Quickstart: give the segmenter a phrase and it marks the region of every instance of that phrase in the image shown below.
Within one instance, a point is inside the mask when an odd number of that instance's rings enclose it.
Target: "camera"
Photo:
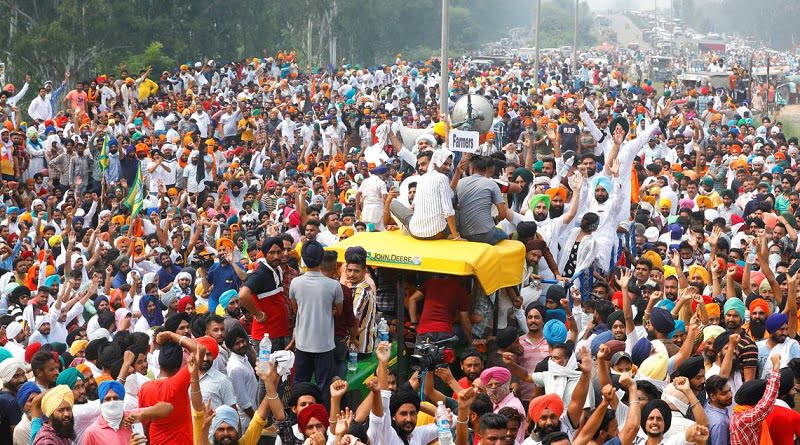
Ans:
[[[191,263],[191,266],[197,269],[202,268],[200,267],[207,269],[213,266],[215,261],[213,253],[203,253],[196,256]]]
[[[456,338],[450,338],[433,343],[426,341],[415,346],[414,352],[410,357],[410,368],[414,371],[433,371],[438,368],[443,368],[448,366],[454,362],[455,358],[455,354],[454,350],[447,347],[445,345]]]

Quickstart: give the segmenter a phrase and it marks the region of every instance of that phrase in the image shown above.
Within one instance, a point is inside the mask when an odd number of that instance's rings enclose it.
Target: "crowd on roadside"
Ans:
[[[800,345],[797,341],[798,138],[785,134],[779,121],[753,113],[749,97],[760,92],[704,85],[688,91],[670,85],[656,90],[634,58],[612,57],[609,66],[584,62],[572,73],[569,59],[546,58],[537,74],[530,63],[518,60],[483,69],[463,58],[450,61],[449,106],[467,93],[487,98],[496,115],[474,154],[447,148],[449,118],[439,115],[439,61],[397,61],[377,67],[343,66],[334,71],[303,72],[293,52],[282,51],[271,58],[185,64],[163,73],[126,69],[75,82],[67,71],[61,83],[6,85],[0,93],[0,368],[0,444],[255,444],[266,434],[287,445],[424,444],[448,441],[434,414],[439,401],[452,411],[452,439],[459,444],[791,444],[797,436]],[[340,257],[331,247],[362,232],[397,231],[424,242],[522,243],[526,252],[520,285],[486,295],[476,280],[371,268],[367,250],[354,244]],[[405,379],[405,370],[390,368],[391,345],[378,335],[382,318],[394,324],[398,310],[407,311],[406,338],[392,338],[399,345],[457,337],[458,363]],[[347,379],[350,355],[379,364],[362,397]],[[405,308],[396,307],[397,281],[405,282]],[[511,258],[500,267],[523,268]]]

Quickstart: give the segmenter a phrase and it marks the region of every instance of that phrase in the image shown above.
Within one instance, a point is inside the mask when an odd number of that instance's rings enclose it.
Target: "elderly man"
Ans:
[[[524,419],[526,414],[521,402],[511,391],[511,372],[505,368],[499,367],[493,367],[484,370],[481,374],[480,379],[486,387],[486,392],[493,404],[494,412],[497,413],[504,407],[511,407],[518,411]],[[525,438],[526,427],[523,425],[517,430],[516,443],[522,442]]]
[[[37,435],[33,443],[35,445],[71,445],[75,439],[74,419],[72,410],[74,402],[73,392],[67,385],[59,385],[47,392],[42,399],[41,404],[41,412],[48,419],[42,426]]]

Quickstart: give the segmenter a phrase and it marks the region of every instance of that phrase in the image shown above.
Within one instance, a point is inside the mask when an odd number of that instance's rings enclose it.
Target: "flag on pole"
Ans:
[[[130,209],[132,219],[136,217],[143,207],[144,196],[144,192],[141,169],[141,163],[139,163],[135,180],[131,187],[128,195],[124,203],[124,205]]]
[[[108,168],[109,162],[109,152],[108,148],[109,144],[109,136],[106,134],[104,138],[103,146],[99,155],[98,159],[100,166],[101,172],[105,172]]]

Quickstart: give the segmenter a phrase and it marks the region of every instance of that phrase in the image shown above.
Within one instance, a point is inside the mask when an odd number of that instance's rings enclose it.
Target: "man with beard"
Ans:
[[[465,376],[458,380],[459,386],[465,389],[470,388],[475,380],[480,377],[480,375],[484,368],[484,363],[480,352],[475,349],[465,349],[462,353],[460,363],[461,369]]]
[[[75,439],[75,435],[73,411],[74,398],[72,389],[65,385],[60,385],[47,392],[43,397],[41,401],[41,412],[47,419],[37,434],[35,439],[33,445],[71,445]],[[40,411],[34,408],[34,412]]]
[[[101,295],[96,297],[93,304],[96,310],[96,314],[87,322],[87,335],[92,335],[96,330],[100,329],[99,320],[98,320],[101,315],[110,311],[110,307],[108,298]]]
[[[673,374],[673,380],[679,377],[684,377],[688,380],[690,388],[696,398],[702,403],[705,401],[705,376],[704,359],[700,356],[692,356],[684,361],[676,370]]]
[[[157,273],[159,290],[160,289],[165,292],[169,290],[172,286],[177,274],[181,272],[182,268],[180,266],[174,265],[169,252],[162,252],[159,257],[161,266]]]
[[[525,215],[524,219],[528,221],[532,220],[536,222],[537,226],[536,233],[541,236],[548,246],[554,246],[558,245],[558,239],[562,232],[573,220],[577,214],[578,208],[580,205],[580,196],[583,185],[583,181],[578,181],[573,190],[573,199],[567,212],[556,218],[549,218],[549,209],[551,204],[551,200],[550,196],[543,194],[534,195],[529,202],[530,211]],[[546,261],[540,261],[540,270],[544,270],[546,266]]]
[[[567,192],[566,187],[560,186],[558,187],[550,188],[544,193],[551,198],[550,199],[549,217],[552,219],[557,218],[563,215],[566,200],[567,196]]]
[[[561,431],[567,433],[571,440],[574,430],[566,428],[569,422],[563,422],[564,412],[564,407],[563,402],[559,396],[555,394],[547,394],[549,395],[540,396],[531,401],[528,412],[530,419],[534,424],[533,429],[529,437],[524,440],[523,445],[540,445],[544,437],[551,433]]]
[[[706,391],[708,395],[708,399],[705,405],[706,414],[708,419],[708,424],[710,440],[711,445],[729,445],[729,429],[730,418],[728,410],[733,401],[733,396],[731,388],[726,379],[719,376],[710,376],[706,382]]]
[[[758,363],[758,348],[754,340],[743,330],[742,325],[745,315],[745,304],[738,298],[734,297],[728,299],[725,303],[723,309],[725,326],[729,333],[734,334],[739,334],[740,338],[736,350],[738,357],[738,363],[741,368],[743,382],[756,378]]]
[[[597,171],[597,164],[596,157],[591,153],[584,153],[579,156],[580,166],[583,166],[586,170],[586,176],[589,178],[593,178]]]
[[[705,445],[709,437],[709,432],[706,427],[696,424],[689,426],[686,430],[684,434],[674,434],[665,438],[666,433],[670,430],[672,419],[672,412],[667,402],[658,399],[648,402],[642,409],[641,414],[640,425],[641,429],[633,442],[634,445],[648,445],[652,444],[675,445],[686,443],[701,445]]]
[[[782,357],[782,365],[785,367],[792,359],[800,357],[800,344],[794,339],[794,335],[789,336],[790,330],[789,320],[786,314],[780,313],[769,315],[766,321],[765,328],[769,335],[768,339],[757,341],[759,357],[758,356],[761,378],[767,378],[771,369],[769,357],[778,354]]]
[[[761,298],[757,298],[751,301],[748,308],[750,312],[750,321],[744,324],[742,328],[752,339],[759,341],[767,339],[768,335],[765,328],[765,323],[770,311],[768,302]]]
[[[233,241],[229,238],[219,238],[216,245],[217,257],[220,259],[212,265],[207,271],[202,266],[197,272],[202,278],[202,282],[204,289],[213,289],[208,297],[208,310],[211,314],[215,311],[219,301],[219,297],[226,291],[230,289],[238,289],[241,283],[247,279],[246,271],[242,269],[241,265],[232,261],[232,256],[234,248]]]
[[[513,393],[510,387],[512,374],[508,369],[501,367],[494,367],[486,369],[482,372],[480,377],[483,384],[485,385],[487,394],[492,402],[494,413],[505,407],[510,407],[518,412],[521,416],[525,416],[525,411],[519,399]],[[524,421],[521,429],[519,428],[515,437],[517,442],[524,440],[526,427]]]
[[[8,357],[0,363],[0,379],[3,383],[3,388],[0,392],[0,443],[12,443],[12,434],[15,426],[19,423],[22,418],[21,406],[17,402],[17,394],[21,386],[26,382],[25,367],[24,363],[14,358]]]
[[[249,343],[249,338],[242,326],[236,326],[225,333],[225,345],[230,353],[226,367],[226,373],[232,384],[236,400],[238,416],[245,430],[253,417],[257,402],[258,382],[253,368],[248,359],[247,354]]]
[[[517,363],[525,369],[534,369],[537,364],[549,357],[549,346],[542,330],[545,322],[546,309],[543,305],[532,303],[525,308],[526,321],[528,332],[518,338],[519,343],[522,347],[523,352]],[[528,404],[532,397],[534,385],[529,383],[520,383],[517,394],[524,406]]]
[[[717,359],[717,354],[714,348],[714,340],[721,334],[725,332],[725,329],[717,325],[710,325],[703,328],[702,333],[703,342],[702,347],[702,354],[705,360],[705,368],[707,369],[715,363]]]
[[[205,347],[206,351],[199,365],[199,373],[200,377],[199,381],[204,403],[209,403],[213,410],[222,405],[227,405],[236,408],[236,396],[230,379],[225,375],[216,369],[213,365],[219,354],[219,346],[217,342],[213,337],[205,336],[197,339],[197,343]]]
[[[381,342],[375,352],[379,362],[377,372],[377,383],[374,378],[369,384],[372,397],[372,403],[367,434],[371,443],[385,445],[425,445],[437,439],[438,428],[434,423],[416,428],[418,414],[421,401],[418,395],[412,391],[403,389],[394,394],[389,391],[388,378],[388,364],[391,354],[391,348],[389,342]]]
[[[60,373],[56,381],[56,385],[69,387],[72,390],[74,403],[73,409],[74,429],[76,439],[76,443],[82,443],[83,435],[87,429],[101,413],[100,402],[97,400],[89,401],[87,397],[85,379],[82,373],[76,368],[68,368]]]
[[[226,368],[228,356],[228,352],[224,347],[225,329],[224,318],[218,314],[214,313],[209,315],[205,318],[205,335],[212,338],[216,341],[219,348],[219,352],[213,364],[214,368],[223,374],[226,374]],[[237,295],[235,290],[230,290],[225,292],[230,296]],[[223,300],[221,297],[220,302],[219,308]]]

